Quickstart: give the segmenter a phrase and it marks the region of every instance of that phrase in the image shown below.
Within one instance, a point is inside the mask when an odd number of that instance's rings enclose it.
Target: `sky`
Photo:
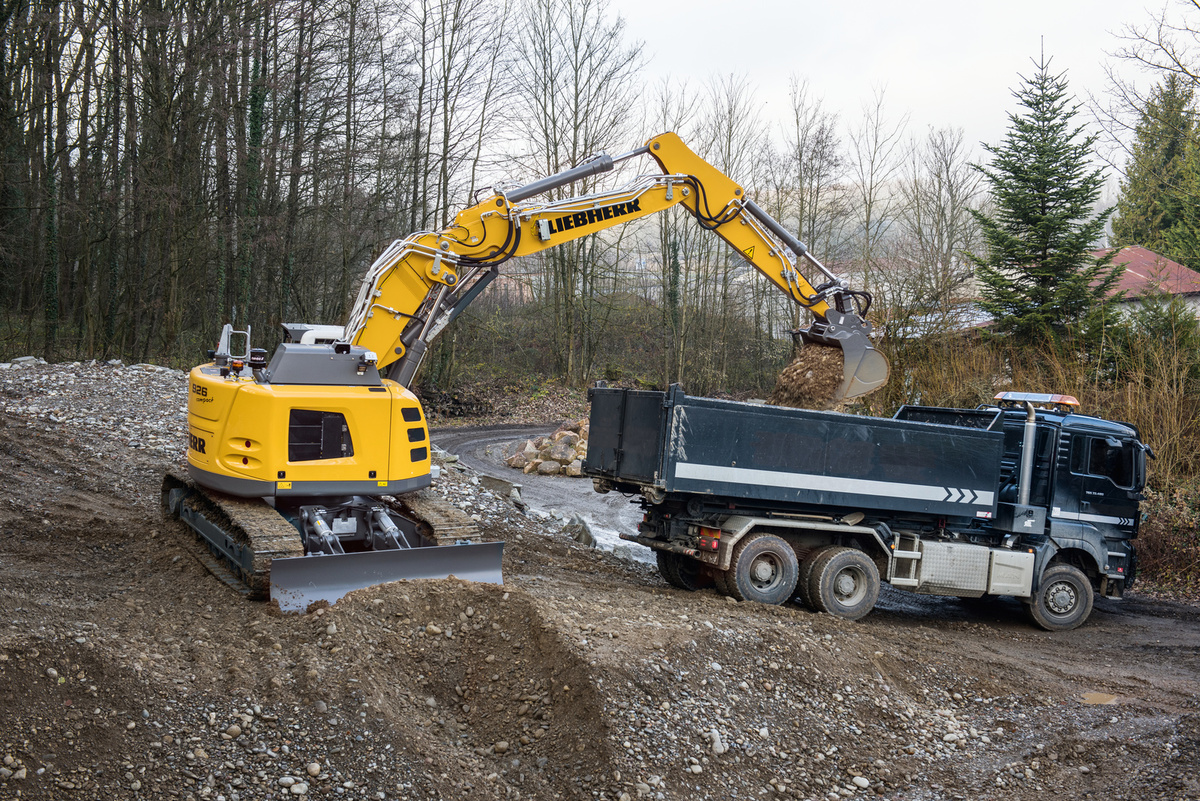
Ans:
[[[896,121],[909,114],[909,135],[920,136],[929,128],[959,127],[979,155],[978,143],[999,144],[1008,126],[1008,113],[1018,108],[1011,93],[1033,69],[1031,61],[1044,46],[1054,73],[1065,71],[1071,92],[1086,103],[1087,92],[1104,93],[1106,54],[1120,47],[1115,35],[1129,23],[1144,24],[1164,1],[1144,3],[1139,0],[1007,0],[998,3],[973,0],[909,0],[900,3],[875,0],[744,0],[740,3],[705,0],[609,0],[609,11],[625,18],[627,39],[642,41],[649,62],[644,75],[651,86],[667,74],[698,89],[715,75],[746,75],[756,88],[764,121],[781,120],[787,111],[789,76],[808,80],[811,94],[822,99],[824,108],[838,112],[844,125],[857,122],[878,88],[884,90],[885,116]]]

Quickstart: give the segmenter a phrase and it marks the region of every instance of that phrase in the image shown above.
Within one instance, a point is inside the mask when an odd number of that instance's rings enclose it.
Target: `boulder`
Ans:
[[[559,441],[550,448],[548,454],[548,458],[564,464],[569,463],[576,458],[574,448],[569,444],[564,441]]]
[[[570,536],[576,541],[588,547],[596,547],[596,541],[588,523],[576,513],[564,526],[563,531]]]
[[[551,460],[547,460],[539,463],[536,469],[539,475],[556,475],[561,472],[562,466],[559,462]]]
[[[582,468],[582,460],[576,459],[565,466],[565,475],[572,477],[580,477],[583,475]]]

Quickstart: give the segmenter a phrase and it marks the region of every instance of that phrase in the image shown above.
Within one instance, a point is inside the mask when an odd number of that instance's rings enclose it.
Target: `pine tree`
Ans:
[[[1163,254],[1193,269],[1200,269],[1200,135],[1194,132],[1185,151],[1178,190],[1173,194],[1174,204],[1178,211],[1170,228],[1165,232]]]
[[[1135,138],[1112,227],[1115,246],[1139,245],[1172,258],[1178,258],[1178,254],[1170,252],[1165,235],[1196,203],[1194,196],[1190,200],[1182,192],[1185,152],[1195,132],[1193,85],[1172,74],[1153,90],[1135,130]]]
[[[1000,146],[983,145],[993,158],[988,166],[975,165],[988,181],[995,208],[994,217],[972,211],[982,228],[987,246],[987,258],[970,256],[981,284],[981,307],[993,317],[997,331],[1023,344],[1062,340],[1074,330],[1084,334],[1111,320],[1111,310],[1106,298],[1122,271],[1109,265],[1113,254],[1097,259],[1088,254],[1101,239],[1111,210],[1091,216],[1104,181],[1101,169],[1088,169],[1095,136],[1082,135],[1082,127],[1072,125],[1079,106],[1069,96],[1065,76],[1049,73],[1049,62],[1044,56],[1035,63],[1036,73],[1012,93],[1023,110],[1009,115],[1010,126]]]

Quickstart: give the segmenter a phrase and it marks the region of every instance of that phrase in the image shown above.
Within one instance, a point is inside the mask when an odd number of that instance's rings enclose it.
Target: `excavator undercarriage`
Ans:
[[[453,577],[473,581],[501,583],[502,542],[481,542],[478,529],[465,514],[427,490],[398,497],[349,497],[337,503],[292,503],[273,506],[260,499],[240,498],[200,487],[190,478],[170,471],[164,478],[161,500],[165,517],[181,521],[194,533],[198,542],[193,554],[217,577],[251,599],[276,601],[282,611],[305,611],[314,602],[334,603],[351,590],[397,580]]]

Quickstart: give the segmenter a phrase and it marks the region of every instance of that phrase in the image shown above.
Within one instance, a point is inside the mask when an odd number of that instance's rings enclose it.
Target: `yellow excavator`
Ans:
[[[502,543],[479,542],[468,517],[429,494],[432,469],[428,428],[420,403],[409,389],[429,343],[495,279],[502,263],[682,204],[704,228],[714,231],[792,300],[812,313],[813,323],[796,334],[808,346],[841,348],[844,374],[835,401],[864,395],[887,381],[888,363],[870,342],[869,294],[848,288],[813,257],[803,244],[747,197],[743,188],[690,150],[675,133],[665,133],[616,158],[601,154],[575,167],[509,191],[497,190],[486,200],[457,214],[452,224],[438,232],[419,232],[391,244],[368,270],[346,326],[285,325],[285,340],[268,360],[266,350],[251,348],[250,333],[226,325],[210,362],[191,370],[189,383],[187,475],[168,474],[163,485],[164,513],[185,522],[207,546],[202,558],[214,573],[254,597],[269,595],[285,610],[302,610],[315,601],[335,602],[350,590],[398,579],[447,577],[500,583]],[[526,202],[551,190],[612,169],[617,163],[646,154],[656,162],[662,173],[643,175],[617,190],[546,202]],[[797,266],[801,258],[824,277],[815,287]]]

